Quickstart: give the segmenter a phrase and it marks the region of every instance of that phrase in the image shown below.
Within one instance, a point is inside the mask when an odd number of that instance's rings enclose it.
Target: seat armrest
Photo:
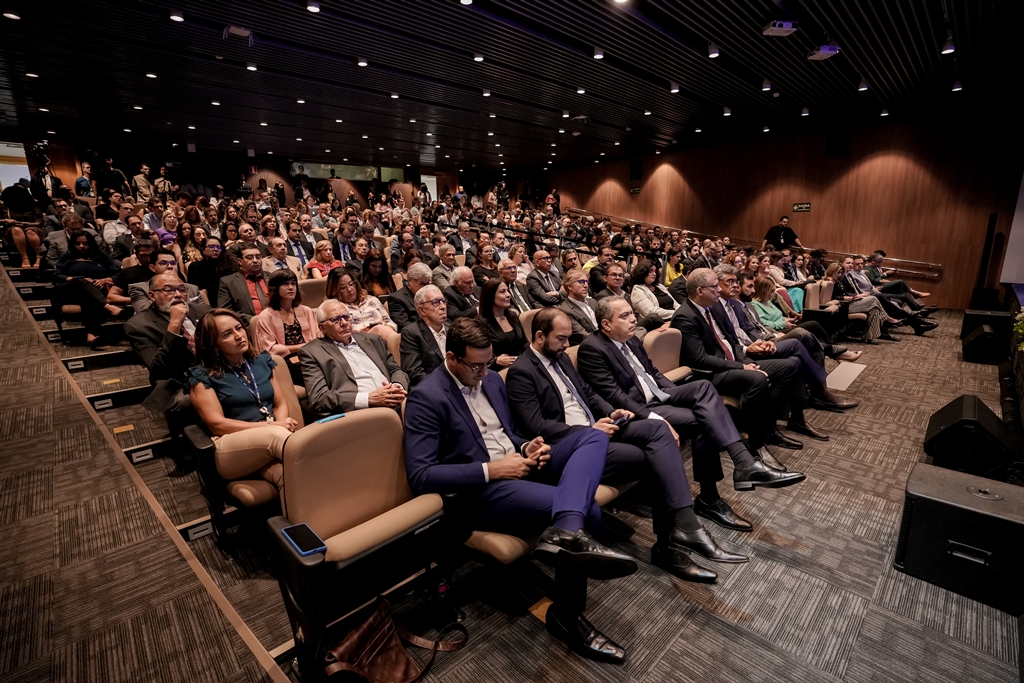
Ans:
[[[283,533],[283,529],[293,525],[289,520],[282,516],[274,516],[267,520],[268,528],[287,573],[291,575],[297,572],[303,572],[310,571],[323,564],[325,560],[325,552],[320,552],[305,556],[301,555]]]
[[[666,378],[672,382],[677,384],[681,381],[691,378],[693,372],[688,366],[682,366],[664,373]]]
[[[185,427],[183,431],[185,437],[188,441],[193,449],[199,454],[206,452],[215,452],[215,444],[207,433],[198,425],[193,424]]]

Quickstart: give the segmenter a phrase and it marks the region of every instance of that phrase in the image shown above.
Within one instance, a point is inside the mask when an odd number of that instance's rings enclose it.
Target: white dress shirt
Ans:
[[[730,351],[735,357],[735,354],[727,337],[718,326],[715,318],[712,314],[710,317],[715,333],[725,346],[730,347]],[[702,318],[706,321],[708,318],[709,309],[696,304],[691,298],[691,302],[698,310]]]
[[[632,351],[627,344],[619,342],[613,340],[613,343],[618,347],[620,351],[633,359],[640,367],[644,366]],[[638,377],[638,384],[643,392],[645,400],[645,404],[649,404],[655,398],[653,393],[643,379]],[[647,419],[664,420],[662,416],[656,414],[652,411]],[[652,382],[657,383],[654,378],[649,376]],[[635,373],[637,372],[631,365],[630,368]]]
[[[563,380],[561,376],[552,366],[552,361],[539,352],[531,344],[530,349],[538,357],[554,383],[562,401],[565,418],[564,423],[571,426],[591,426],[587,413],[576,399],[572,391]]]
[[[739,321],[734,310],[729,306],[723,302],[723,306],[732,324],[737,337],[743,346],[744,352],[746,351],[746,347],[750,345],[752,341],[740,325]]]
[[[568,301],[582,310],[587,316],[595,328],[599,328],[596,317],[594,312],[586,301],[579,301],[569,297]]]
[[[442,357],[444,357],[446,353],[446,331],[442,323],[440,331],[435,331],[428,323],[428,328],[430,328],[432,334],[437,344]]]
[[[349,365],[357,385],[357,393],[355,401],[355,408],[360,409],[369,407],[368,395],[390,381],[358,345],[353,337],[348,346],[336,341],[335,343],[341,351]]]
[[[445,368],[455,382],[467,405],[486,447],[490,461],[497,461],[512,453],[516,452],[514,445],[504,430],[494,409],[479,383],[474,387],[468,387],[460,382],[445,363]],[[489,474],[486,463],[482,463],[485,483],[489,481]]]

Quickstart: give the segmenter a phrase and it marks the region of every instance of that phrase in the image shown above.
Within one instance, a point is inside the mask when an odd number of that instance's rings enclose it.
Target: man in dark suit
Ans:
[[[241,223],[238,228],[238,234],[239,238],[237,242],[228,247],[240,262],[242,258],[241,250],[243,246],[252,245],[259,250],[261,259],[270,256],[270,250],[265,244],[256,241],[256,230],[250,223]]]
[[[594,429],[581,430],[551,447],[540,435],[529,441],[515,432],[503,381],[486,368],[493,358],[489,332],[483,319],[456,320],[447,334],[445,360],[412,391],[406,404],[404,437],[407,474],[413,493],[457,494],[445,501],[471,529],[529,536],[543,528],[535,551],[544,561],[556,564],[556,586],[572,581],[575,589],[559,594],[547,612],[546,629],[586,656],[604,661],[623,662],[625,652],[584,618],[586,577],[609,579],[630,575],[638,569],[634,560],[600,545],[587,533],[600,523],[601,511],[594,498],[605,464],[608,436]]]
[[[517,280],[518,268],[512,260],[506,258],[501,261],[499,265],[499,277],[508,287],[512,299],[511,307],[521,314],[536,307],[525,285]]]
[[[672,296],[674,300],[681,304],[687,299],[686,288],[686,277],[677,277],[668,288],[668,292]]]
[[[348,307],[338,300],[327,299],[316,310],[317,321],[324,336],[306,344],[299,350],[299,359],[309,407],[312,412],[328,415],[370,407],[382,407],[397,408],[405,398],[410,379],[393,358],[382,338],[372,334],[353,333]]]
[[[255,243],[242,244],[239,249],[241,256],[240,271],[221,277],[217,299],[217,306],[237,312],[247,327],[252,317],[257,315],[269,305],[269,295],[260,251]]]
[[[406,274],[406,286],[389,295],[387,304],[390,317],[397,325],[400,332],[408,325],[414,322],[418,319],[417,309],[414,302],[414,295],[423,287],[431,284],[432,274],[431,269],[425,263],[416,263],[411,266]]]
[[[580,344],[585,337],[599,330],[594,310],[596,301],[588,296],[589,290],[589,280],[581,268],[569,270],[563,280],[563,287],[569,296],[557,307],[568,315],[572,324],[572,334],[570,338],[570,345],[575,346]]]
[[[608,265],[613,262],[616,255],[616,250],[606,245],[600,249],[597,259],[597,263],[589,270],[590,288],[590,292],[597,293],[602,292],[606,286],[606,278]]]
[[[32,176],[30,190],[40,207],[44,209],[52,204],[52,198],[54,194],[63,183],[59,178],[51,174],[48,164],[40,167],[36,174]]]
[[[288,224],[287,243],[287,251],[288,255],[296,258],[300,261],[300,267],[305,267],[313,257],[314,253],[314,249],[312,244],[302,238],[303,236],[302,228],[298,222],[293,221]]]
[[[455,249],[455,254],[462,254],[466,257],[464,265],[472,269],[475,260],[472,251],[475,246],[471,234],[469,222],[461,221],[458,225],[457,232],[451,233],[448,237],[448,241]]]
[[[752,490],[757,487],[777,488],[797,483],[805,478],[803,474],[771,470],[744,443],[718,393],[708,380],[696,380],[677,386],[656,369],[635,333],[637,326],[636,319],[627,302],[620,298],[606,298],[599,302],[596,310],[601,330],[585,339],[580,346],[577,363],[580,375],[610,405],[630,411],[641,419],[665,420],[682,434],[693,434],[693,476],[702,489],[695,503],[695,512],[725,527],[741,531],[752,531],[752,525],[733,511],[717,491],[717,483],[724,477],[719,453],[727,450],[734,464],[733,482],[735,490]]]
[[[747,562],[746,557],[725,552],[701,526],[694,513],[689,486],[674,433],[666,422],[638,419],[631,411],[610,405],[580,378],[566,354],[572,324],[567,315],[557,309],[547,308],[538,312],[534,318],[533,337],[530,346],[509,369],[506,384],[515,423],[532,433],[539,433],[549,443],[556,444],[575,434],[593,429],[607,434],[610,440],[603,479],[609,484],[623,483],[653,475],[659,495],[655,499],[654,527],[658,540],[651,552],[652,562],[684,580],[712,583],[718,575],[694,564],[687,553],[692,550],[712,560],[733,563]],[[614,422],[623,418],[628,421],[619,427]]]
[[[440,289],[433,285],[427,284],[418,290],[414,299],[416,303],[416,315],[401,331],[400,358],[401,366],[408,376],[413,387],[443,362],[444,358],[447,331],[450,326],[447,316],[447,302]]]
[[[462,266],[454,269],[450,287],[442,290],[447,301],[448,313],[448,319],[451,321],[458,317],[474,317],[478,312],[480,287],[476,286],[472,271],[468,267]]]
[[[548,252],[543,250],[537,250],[533,256],[535,268],[527,277],[527,289],[533,301],[542,306],[558,306],[564,298],[560,291],[561,282],[551,270],[552,258]]]
[[[762,446],[773,445],[794,449],[802,449],[802,443],[784,435],[776,429],[776,420],[787,416],[796,383],[801,382],[799,361],[794,358],[767,359],[756,362],[748,356],[736,338],[726,313],[719,304],[718,278],[711,269],[698,268],[689,275],[687,281],[688,298],[680,305],[670,322],[671,326],[681,331],[682,339],[679,363],[710,374],[710,379],[720,394],[738,397],[750,445],[768,464],[781,466]]]

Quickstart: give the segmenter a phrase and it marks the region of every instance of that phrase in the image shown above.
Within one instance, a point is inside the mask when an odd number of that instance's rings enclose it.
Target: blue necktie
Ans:
[[[595,423],[594,417],[586,403],[579,394],[573,384],[565,374],[556,361],[551,361],[551,365],[560,377],[584,411],[588,419],[591,426]]]
[[[299,259],[302,266],[306,266],[306,258],[301,243],[296,242],[292,242],[293,250],[296,254]]]

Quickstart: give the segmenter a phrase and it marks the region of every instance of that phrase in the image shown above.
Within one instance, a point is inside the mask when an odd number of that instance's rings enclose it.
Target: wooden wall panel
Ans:
[[[628,161],[554,172],[551,179],[562,195],[562,207],[581,207],[598,214],[613,215],[725,236],[761,240],[766,229],[786,213],[804,246],[865,253],[881,247],[891,256],[945,265],[942,281],[913,283],[934,293],[931,303],[954,308],[967,308],[979,267],[990,213],[998,214],[996,231],[1008,235],[1024,162],[1017,149],[982,127],[969,132],[962,127],[913,127],[905,125],[886,125],[853,131],[849,156],[824,158],[825,133],[813,133],[768,137],[644,158],[644,179],[638,183],[628,182]],[[812,202],[810,213],[792,213],[793,202]],[[630,186],[641,186],[640,194],[629,194]]]

